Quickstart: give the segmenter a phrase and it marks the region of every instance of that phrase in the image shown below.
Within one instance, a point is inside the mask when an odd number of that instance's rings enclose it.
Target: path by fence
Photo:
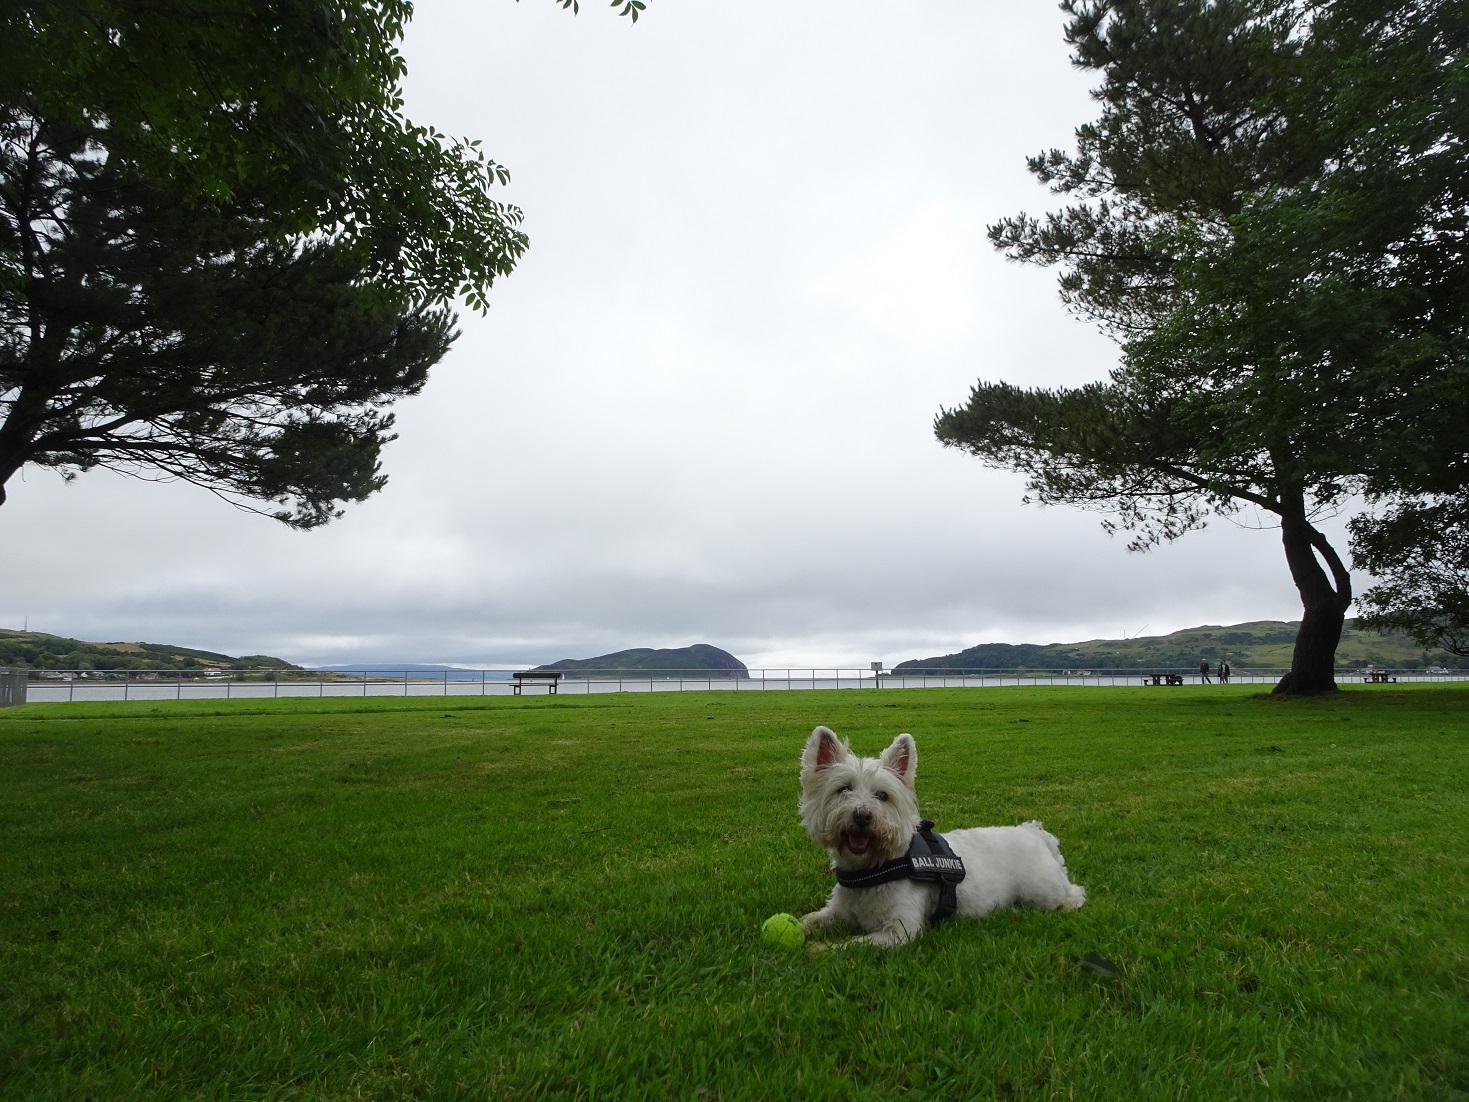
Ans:
[[[231,671],[224,675],[187,671],[22,671],[20,701],[38,702],[396,696],[510,696],[514,691],[510,670],[455,670],[436,672],[337,671],[329,673],[268,671]],[[875,691],[921,688],[978,688],[1008,686],[1140,686],[1157,675],[1183,675],[1186,684],[1199,684],[1197,670],[1077,671],[937,671],[899,674],[840,668],[778,668],[751,670],[747,677],[674,671],[580,671],[559,681],[557,693],[578,695],[611,692],[860,690]],[[1419,670],[1371,671],[1378,678],[1409,682],[1469,680],[1469,670],[1434,672]],[[1285,669],[1237,669],[1231,674],[1230,683],[1274,685]],[[1362,682],[1369,672],[1343,669],[1336,674],[1340,683]],[[527,685],[525,695],[548,693],[548,685]],[[1150,691],[1167,692],[1164,685]]]

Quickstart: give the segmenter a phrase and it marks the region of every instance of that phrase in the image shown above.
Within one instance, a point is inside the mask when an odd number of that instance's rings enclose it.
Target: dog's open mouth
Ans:
[[[845,839],[846,848],[855,855],[864,854],[871,846],[873,839],[872,833],[859,830],[851,830],[846,832]]]

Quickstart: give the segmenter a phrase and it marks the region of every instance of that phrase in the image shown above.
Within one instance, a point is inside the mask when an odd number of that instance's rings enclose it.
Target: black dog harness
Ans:
[[[874,869],[859,871],[836,870],[838,882],[849,888],[865,888],[904,879],[938,883],[940,898],[931,920],[938,922],[952,916],[957,910],[956,885],[966,877],[965,866],[944,837],[933,832],[933,821],[921,820],[906,855],[888,861]]]

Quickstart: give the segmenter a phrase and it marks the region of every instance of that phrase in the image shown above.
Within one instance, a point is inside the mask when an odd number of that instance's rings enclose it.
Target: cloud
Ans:
[[[1059,144],[1094,111],[1049,5],[925,4],[898,10],[866,0],[653,6],[635,28],[598,8],[574,18],[546,0],[501,5],[464,0],[418,6],[406,45],[410,116],[476,138],[514,174],[505,196],[525,208],[532,251],[495,290],[488,316],[463,315],[461,339],[421,395],[398,405],[400,439],[385,452],[388,488],[322,531],[302,534],[236,511],[188,485],[148,485],[97,472],[68,485],[41,471],[11,481],[0,524],[0,623],[98,640],[141,639],[310,662],[431,661],[500,664],[589,656],[627,647],[714,643],[757,665],[893,662],[996,640],[1047,642],[1298,614],[1277,537],[1220,525],[1147,557],[1130,556],[1085,513],[1022,507],[1019,480],[936,445],[931,419],[981,378],[1067,386],[1105,375],[1117,350],[1058,304],[1053,273],[1007,264],[984,240],[985,225],[1017,210],[1043,211],[1051,198],[1025,175],[1023,156]]]
[[[972,273],[972,255],[978,243],[966,213],[941,204],[930,204],[915,212],[895,233],[871,250],[846,262],[818,286],[818,291],[831,294],[856,306],[871,325],[928,351],[950,345],[976,321],[980,306]]]

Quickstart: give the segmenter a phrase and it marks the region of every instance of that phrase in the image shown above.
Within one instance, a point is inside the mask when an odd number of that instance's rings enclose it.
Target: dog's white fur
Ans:
[[[878,758],[859,758],[829,728],[817,726],[807,741],[802,756],[800,814],[812,842],[828,851],[836,870],[869,869],[905,853],[920,820],[915,792],[916,746],[911,734],[900,734]],[[1086,901],[1085,889],[1070,882],[1057,839],[1036,820],[1018,826],[973,828],[942,832],[967,869],[965,879],[957,885],[957,914],[977,918],[1003,906],[1026,905],[1042,909],[1076,910]],[[870,943],[884,948],[905,944],[926,926],[938,900],[938,885],[905,879],[866,888],[835,886],[825,906],[801,920],[807,936],[837,924],[862,930],[864,934],[842,944]]]

